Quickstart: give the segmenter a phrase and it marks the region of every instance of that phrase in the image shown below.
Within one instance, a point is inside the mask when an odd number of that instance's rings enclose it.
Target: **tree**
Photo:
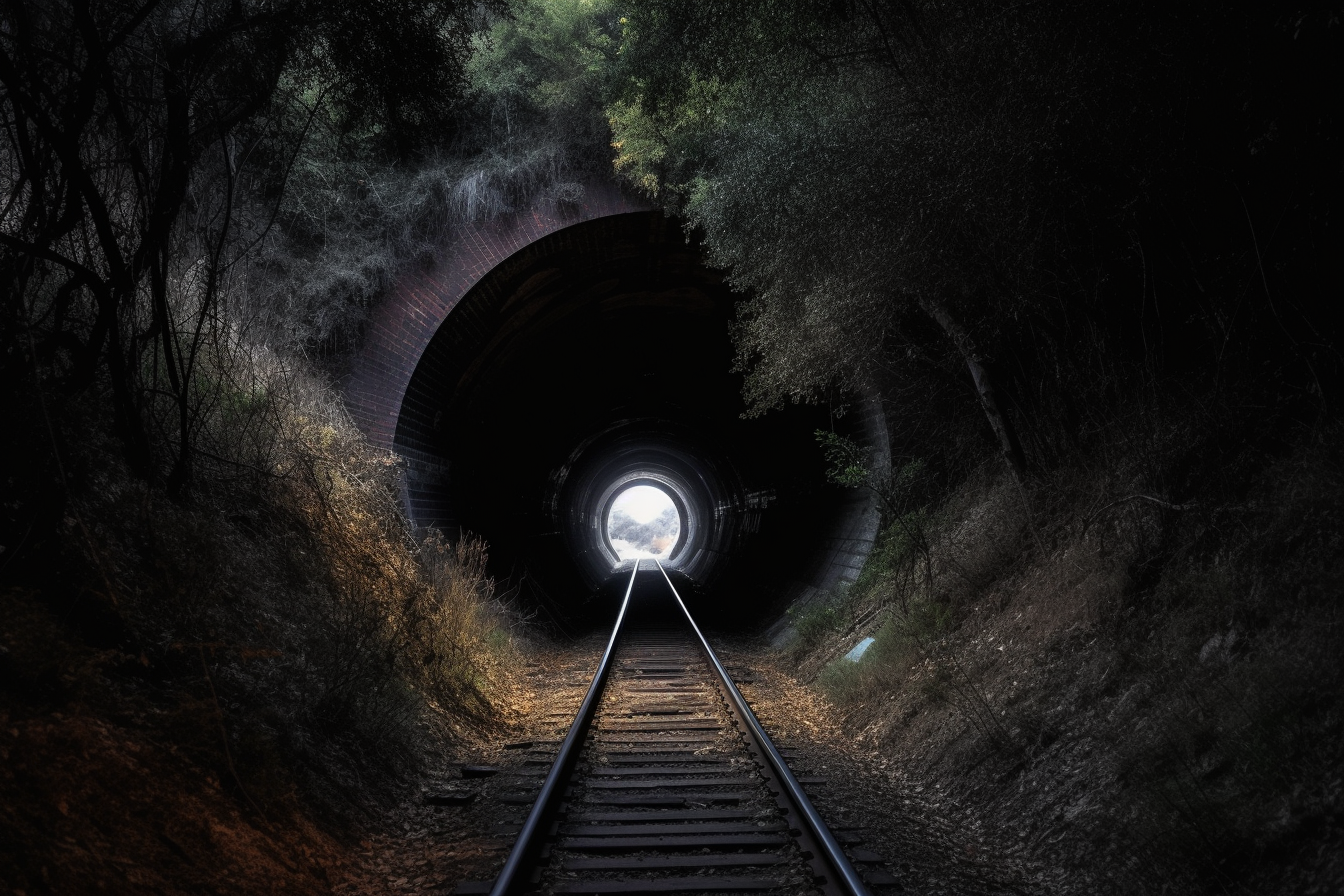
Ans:
[[[610,174],[610,138],[605,115],[605,82],[620,23],[609,2],[594,0],[518,1],[505,12],[488,10],[472,25],[460,101],[444,127],[429,131],[430,142],[413,158],[388,157],[379,131],[347,117],[344,104],[327,101],[315,104],[311,119],[295,119],[305,127],[272,230],[259,248],[247,294],[249,309],[270,342],[314,359],[336,358],[359,342],[368,309],[403,271],[434,256],[457,230],[546,202],[565,206],[583,202],[584,182]],[[315,88],[291,87],[315,95]]]
[[[1064,218],[1055,214],[1078,186],[1061,150],[1065,123],[1099,96],[1080,98],[1081,86],[1107,63],[1092,19],[1110,12],[1092,8],[1082,17],[1060,4],[845,3],[828,5],[754,2],[726,7],[680,0],[654,0],[631,9],[621,48],[621,92],[610,109],[619,171],[702,229],[712,257],[746,295],[735,335],[751,413],[860,386],[894,363],[902,322],[920,315],[937,327],[962,364],[962,376],[1009,468],[1020,476],[1026,462],[1009,404],[1021,414],[1024,401],[1005,401],[999,369],[1022,363],[1004,333],[1056,311],[1042,293],[1043,258],[1055,250]]]
[[[0,112],[5,134],[0,153],[7,189],[0,227],[0,278],[7,296],[3,338],[9,347],[25,340],[67,393],[78,393],[105,378],[118,432],[133,471],[180,494],[191,482],[194,441],[202,407],[214,400],[201,377],[201,354],[225,336],[231,323],[222,300],[247,254],[268,229],[296,147],[295,135],[324,98],[340,106],[347,127],[373,129],[389,153],[410,153],[426,131],[443,125],[460,89],[468,42],[468,4],[415,0],[388,3],[236,0],[116,0],[95,5],[83,0],[43,3],[8,0],[0,10]]]

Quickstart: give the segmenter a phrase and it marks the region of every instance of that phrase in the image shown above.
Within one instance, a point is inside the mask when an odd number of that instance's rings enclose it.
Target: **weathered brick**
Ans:
[[[523,251],[538,240],[576,223],[646,208],[626,197],[611,183],[597,182],[585,185],[585,200],[578,213],[560,211],[547,202],[501,221],[484,223],[457,235],[443,250],[433,268],[409,274],[392,287],[371,313],[365,339],[357,354],[344,390],[351,417],[378,446],[390,449],[404,395],[422,354],[452,310],[467,292],[496,266]]]

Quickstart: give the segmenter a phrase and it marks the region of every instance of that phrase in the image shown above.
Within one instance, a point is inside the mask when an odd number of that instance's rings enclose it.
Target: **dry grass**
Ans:
[[[122,464],[107,421],[87,408],[68,406],[54,421],[69,496],[63,521],[23,543],[0,599],[4,626],[0,654],[0,715],[21,735],[47,715],[99,733],[98,762],[119,763],[106,744],[135,746],[140,781],[159,781],[161,791],[107,796],[94,778],[73,775],[65,765],[27,764],[25,776],[0,781],[17,813],[3,817],[4,836],[29,845],[7,862],[3,876],[40,893],[67,816],[38,810],[32,800],[59,791],[75,813],[137,813],[103,835],[108,848],[80,841],[89,855],[63,884],[71,893],[121,878],[113,859],[161,869],[183,857],[155,858],[143,850],[144,799],[163,805],[162,824],[187,824],[184,805],[217,820],[225,832],[185,849],[195,863],[247,864],[256,840],[313,827],[308,818],[321,817],[326,830],[362,825],[401,797],[442,754],[475,742],[506,724],[513,712],[514,616],[495,595],[482,542],[415,538],[397,504],[399,464],[365,444],[331,390],[259,351],[219,373],[203,417],[197,485],[189,499],[174,501],[133,478]],[[33,488],[10,481],[19,514],[38,519],[52,507],[50,443],[37,426],[16,444],[27,453]],[[164,873],[168,885],[193,878],[182,869]],[[284,877],[297,893],[314,884]]]

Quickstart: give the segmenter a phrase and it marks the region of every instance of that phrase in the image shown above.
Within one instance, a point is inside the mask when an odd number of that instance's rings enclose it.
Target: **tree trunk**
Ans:
[[[999,443],[1001,452],[1015,477],[1021,482],[1025,469],[1025,460],[1021,446],[1012,423],[1000,408],[990,373],[984,366],[976,344],[970,335],[951,314],[943,304],[934,299],[922,298],[918,301],[921,307],[943,330],[958,349],[970,373],[982,408]]]

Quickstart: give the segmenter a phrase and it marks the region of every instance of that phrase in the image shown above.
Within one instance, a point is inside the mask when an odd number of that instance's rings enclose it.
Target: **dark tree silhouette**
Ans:
[[[268,227],[306,120],[324,96],[336,101],[349,128],[376,128],[390,154],[410,152],[425,131],[443,127],[458,96],[468,50],[468,4],[430,0],[398,0],[392,3],[210,0],[88,3],[84,0],[44,3],[7,0],[0,8],[0,162],[6,184],[0,223],[0,282],[6,295],[2,340],[37,352],[25,363],[42,366],[68,394],[86,391],[97,382],[105,382],[121,443],[135,473],[180,494],[192,480],[193,447],[203,407],[221,398],[201,376],[202,356],[230,327],[224,296],[237,268]]]

